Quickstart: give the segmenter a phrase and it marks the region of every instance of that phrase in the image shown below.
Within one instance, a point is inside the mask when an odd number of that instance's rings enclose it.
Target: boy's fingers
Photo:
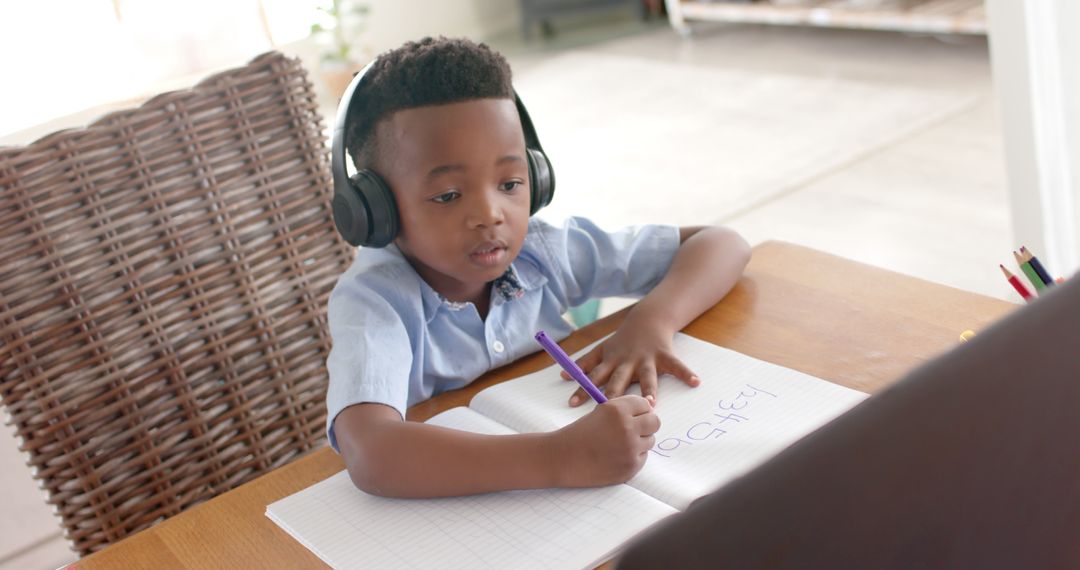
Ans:
[[[646,398],[655,407],[658,389],[658,381],[655,367],[651,365],[644,365],[638,368],[637,377],[640,385],[642,397]]]
[[[680,360],[678,358],[668,355],[664,360],[663,371],[673,375],[685,382],[689,386],[694,387],[698,386],[701,382],[699,377]]]
[[[648,401],[638,396],[632,395],[627,395],[609,401],[609,404],[613,402],[617,405],[626,409],[634,417],[642,415],[646,415],[652,413],[652,408]]]
[[[600,365],[595,368],[587,375],[595,386],[599,388],[603,387],[608,382],[607,367]],[[580,386],[570,397],[569,403],[572,407],[579,405],[590,398]]]
[[[595,367],[603,361],[603,345],[602,345],[596,347],[584,356],[576,361],[577,365],[587,374]]]
[[[605,394],[610,398],[619,396],[624,393],[632,378],[633,369],[631,365],[624,363],[615,368],[606,384]]]
[[[575,362],[582,371],[589,375],[591,370],[602,361],[602,345],[595,348]],[[561,378],[565,380],[573,380],[569,373],[563,370],[560,373]]]
[[[634,417],[634,422],[639,434],[643,436],[648,436],[657,432],[661,425],[660,417],[654,413],[644,413]]]
[[[582,388],[578,388],[570,397],[568,402],[571,407],[576,407],[582,404],[590,398],[585,392]]]
[[[587,373],[593,384],[599,388],[601,388],[608,382],[607,369],[610,365],[606,367],[602,364],[593,369],[591,373]],[[582,404],[592,398],[580,386],[572,395],[569,400],[570,407],[575,407]]]
[[[608,362],[603,362],[594,367],[592,370],[586,373],[595,386],[601,387],[609,382],[613,365]]]
[[[602,345],[595,348],[575,362],[582,371],[591,376],[590,372],[601,362],[603,354]],[[569,373],[564,370],[559,375],[565,380],[573,380]]]

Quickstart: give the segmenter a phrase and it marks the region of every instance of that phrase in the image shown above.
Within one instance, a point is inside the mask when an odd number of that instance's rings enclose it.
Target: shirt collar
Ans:
[[[522,285],[516,273],[512,263],[503,274],[492,282],[492,288],[493,292],[501,297],[504,302],[512,301],[521,297],[525,294],[525,290]]]
[[[494,281],[493,287],[503,302],[510,302],[523,296],[525,292],[542,287],[548,280],[533,263],[522,260],[519,256],[508,268],[506,272]],[[428,284],[423,278],[416,274],[420,284],[422,301],[426,322],[430,323],[441,309],[456,310],[460,308],[459,304],[445,299]],[[393,248],[395,253],[405,259],[395,245],[391,244],[386,249]]]

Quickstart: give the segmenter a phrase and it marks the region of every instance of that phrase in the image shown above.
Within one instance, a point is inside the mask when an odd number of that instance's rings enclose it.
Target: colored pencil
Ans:
[[[1018,266],[1020,269],[1037,292],[1044,290],[1046,286],[1042,280],[1037,274],[1034,269],[1024,256],[1013,250],[1013,254]]]
[[[545,331],[541,330],[536,333],[534,337],[542,347],[573,379],[577,381],[585,392],[595,400],[597,404],[603,404],[608,401],[606,397],[591,381],[578,365],[553,341],[546,335]]]
[[[1039,260],[1028,250],[1022,246],[1021,251],[1025,256],[1026,260],[1031,266],[1040,279],[1043,281],[1046,286],[1051,286],[1055,283]]]
[[[1032,298],[1031,294],[1018,278],[1001,264],[999,266],[1009,282],[1025,301],[1030,302]]]

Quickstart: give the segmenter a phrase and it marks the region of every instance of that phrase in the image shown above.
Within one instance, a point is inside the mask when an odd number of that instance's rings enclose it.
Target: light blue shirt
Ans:
[[[539,350],[533,336],[541,328],[556,341],[564,338],[574,329],[562,316],[565,311],[592,298],[612,296],[643,296],[664,277],[680,244],[678,227],[654,225],[631,227],[609,234],[585,218],[570,218],[561,228],[534,217],[530,219],[524,246],[497,288],[493,287],[488,317],[482,320],[473,303],[454,303],[443,298],[418,275],[394,244],[382,249],[363,249],[337,283],[329,300],[329,321],[333,344],[328,360],[329,384],[327,394],[328,440],[338,450],[333,421],[345,407],[361,403],[382,403],[405,415],[406,408],[442,392],[463,387],[487,371]]]

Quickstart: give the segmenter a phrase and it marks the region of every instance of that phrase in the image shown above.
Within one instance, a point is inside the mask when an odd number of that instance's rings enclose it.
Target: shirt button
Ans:
[[[497,340],[492,344],[492,347],[496,353],[501,353],[503,352],[505,348],[503,343]]]

